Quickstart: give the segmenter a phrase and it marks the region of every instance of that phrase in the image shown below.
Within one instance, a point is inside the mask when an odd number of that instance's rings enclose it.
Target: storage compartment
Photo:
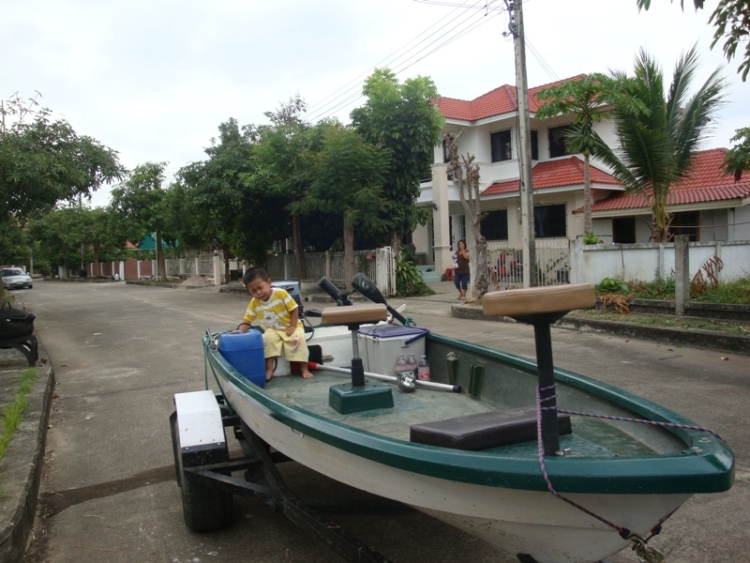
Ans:
[[[425,339],[430,330],[420,327],[406,326],[391,324],[384,324],[361,328],[358,332],[359,351],[366,371],[382,374],[395,375],[395,366],[400,354],[408,360],[409,354],[414,354],[417,363],[425,352]]]
[[[251,382],[260,387],[264,387],[266,382],[265,377],[265,363],[263,341],[261,333],[252,329],[245,333],[225,333],[220,335],[218,341],[218,349],[230,365]]]

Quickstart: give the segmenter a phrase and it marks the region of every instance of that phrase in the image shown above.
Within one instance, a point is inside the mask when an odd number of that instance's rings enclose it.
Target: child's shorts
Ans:
[[[303,327],[298,326],[292,336],[288,336],[284,330],[268,329],[263,333],[264,351],[265,358],[280,357],[284,351],[284,356],[288,361],[295,362],[308,362],[308,350],[305,339]]]

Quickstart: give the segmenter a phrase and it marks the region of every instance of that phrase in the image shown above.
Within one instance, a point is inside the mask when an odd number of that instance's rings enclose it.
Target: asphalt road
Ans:
[[[38,563],[158,562],[186,563],[254,561],[323,563],[339,559],[269,506],[250,499],[237,499],[234,527],[217,533],[193,534],[183,524],[179,490],[175,483],[168,421],[174,393],[202,389],[205,382],[200,338],[205,331],[231,329],[240,321],[248,298],[240,294],[222,294],[210,289],[178,290],[132,286],[121,283],[96,284],[41,282],[17,296],[36,314],[35,327],[56,372],[57,386],[48,438],[40,513],[26,562]],[[665,524],[663,533],[652,542],[671,562],[690,563],[745,561],[745,546],[750,539],[749,426],[745,417],[750,397],[749,358],[556,329],[552,331],[556,365],[603,380],[663,404],[724,435],[736,451],[738,466],[735,486],[729,493],[693,498]],[[329,518],[391,559],[400,563],[465,561],[505,563],[512,561],[472,538],[414,511],[395,514],[333,515]],[[407,300],[407,314],[437,332],[528,356],[534,355],[532,329],[519,325],[450,318],[452,294]],[[361,493],[347,489],[291,462],[281,468],[294,492],[302,497],[362,498]],[[612,563],[637,562],[635,555],[627,550],[610,559]]]

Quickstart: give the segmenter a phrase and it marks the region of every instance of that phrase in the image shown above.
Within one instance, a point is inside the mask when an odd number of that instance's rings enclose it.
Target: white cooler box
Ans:
[[[358,332],[358,342],[360,355],[363,360],[365,371],[381,374],[395,375],[395,368],[399,355],[403,355],[408,360],[409,354],[413,354],[418,362],[425,353],[425,340],[429,330],[425,328],[392,324],[384,324],[360,328]]]

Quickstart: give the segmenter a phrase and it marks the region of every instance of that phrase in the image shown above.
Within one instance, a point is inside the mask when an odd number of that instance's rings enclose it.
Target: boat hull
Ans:
[[[282,402],[242,378],[208,345],[207,353],[222,393],[250,430],[274,448],[309,468],[346,485],[406,504],[483,540],[514,557],[525,553],[541,563],[600,561],[631,544],[612,527],[556,497],[544,485],[537,459],[518,459],[489,452],[465,452],[421,445],[374,434]],[[629,468],[640,466],[639,460],[588,459],[582,460],[548,459],[551,473],[567,498],[603,519],[644,537],[690,497],[694,493],[688,486],[670,489],[666,484],[678,479],[664,470],[652,480],[665,483],[664,492],[650,488],[641,475],[632,474],[632,483],[627,485]],[[734,459],[728,449],[716,473],[725,473],[730,485]],[[569,465],[576,468],[577,475],[566,481],[564,468]],[[614,465],[611,477],[602,476],[599,466]],[[597,482],[590,489],[574,487],[581,482]],[[681,457],[667,462],[678,470]],[[724,486],[717,479],[716,490]],[[504,467],[510,476],[505,480]]]

